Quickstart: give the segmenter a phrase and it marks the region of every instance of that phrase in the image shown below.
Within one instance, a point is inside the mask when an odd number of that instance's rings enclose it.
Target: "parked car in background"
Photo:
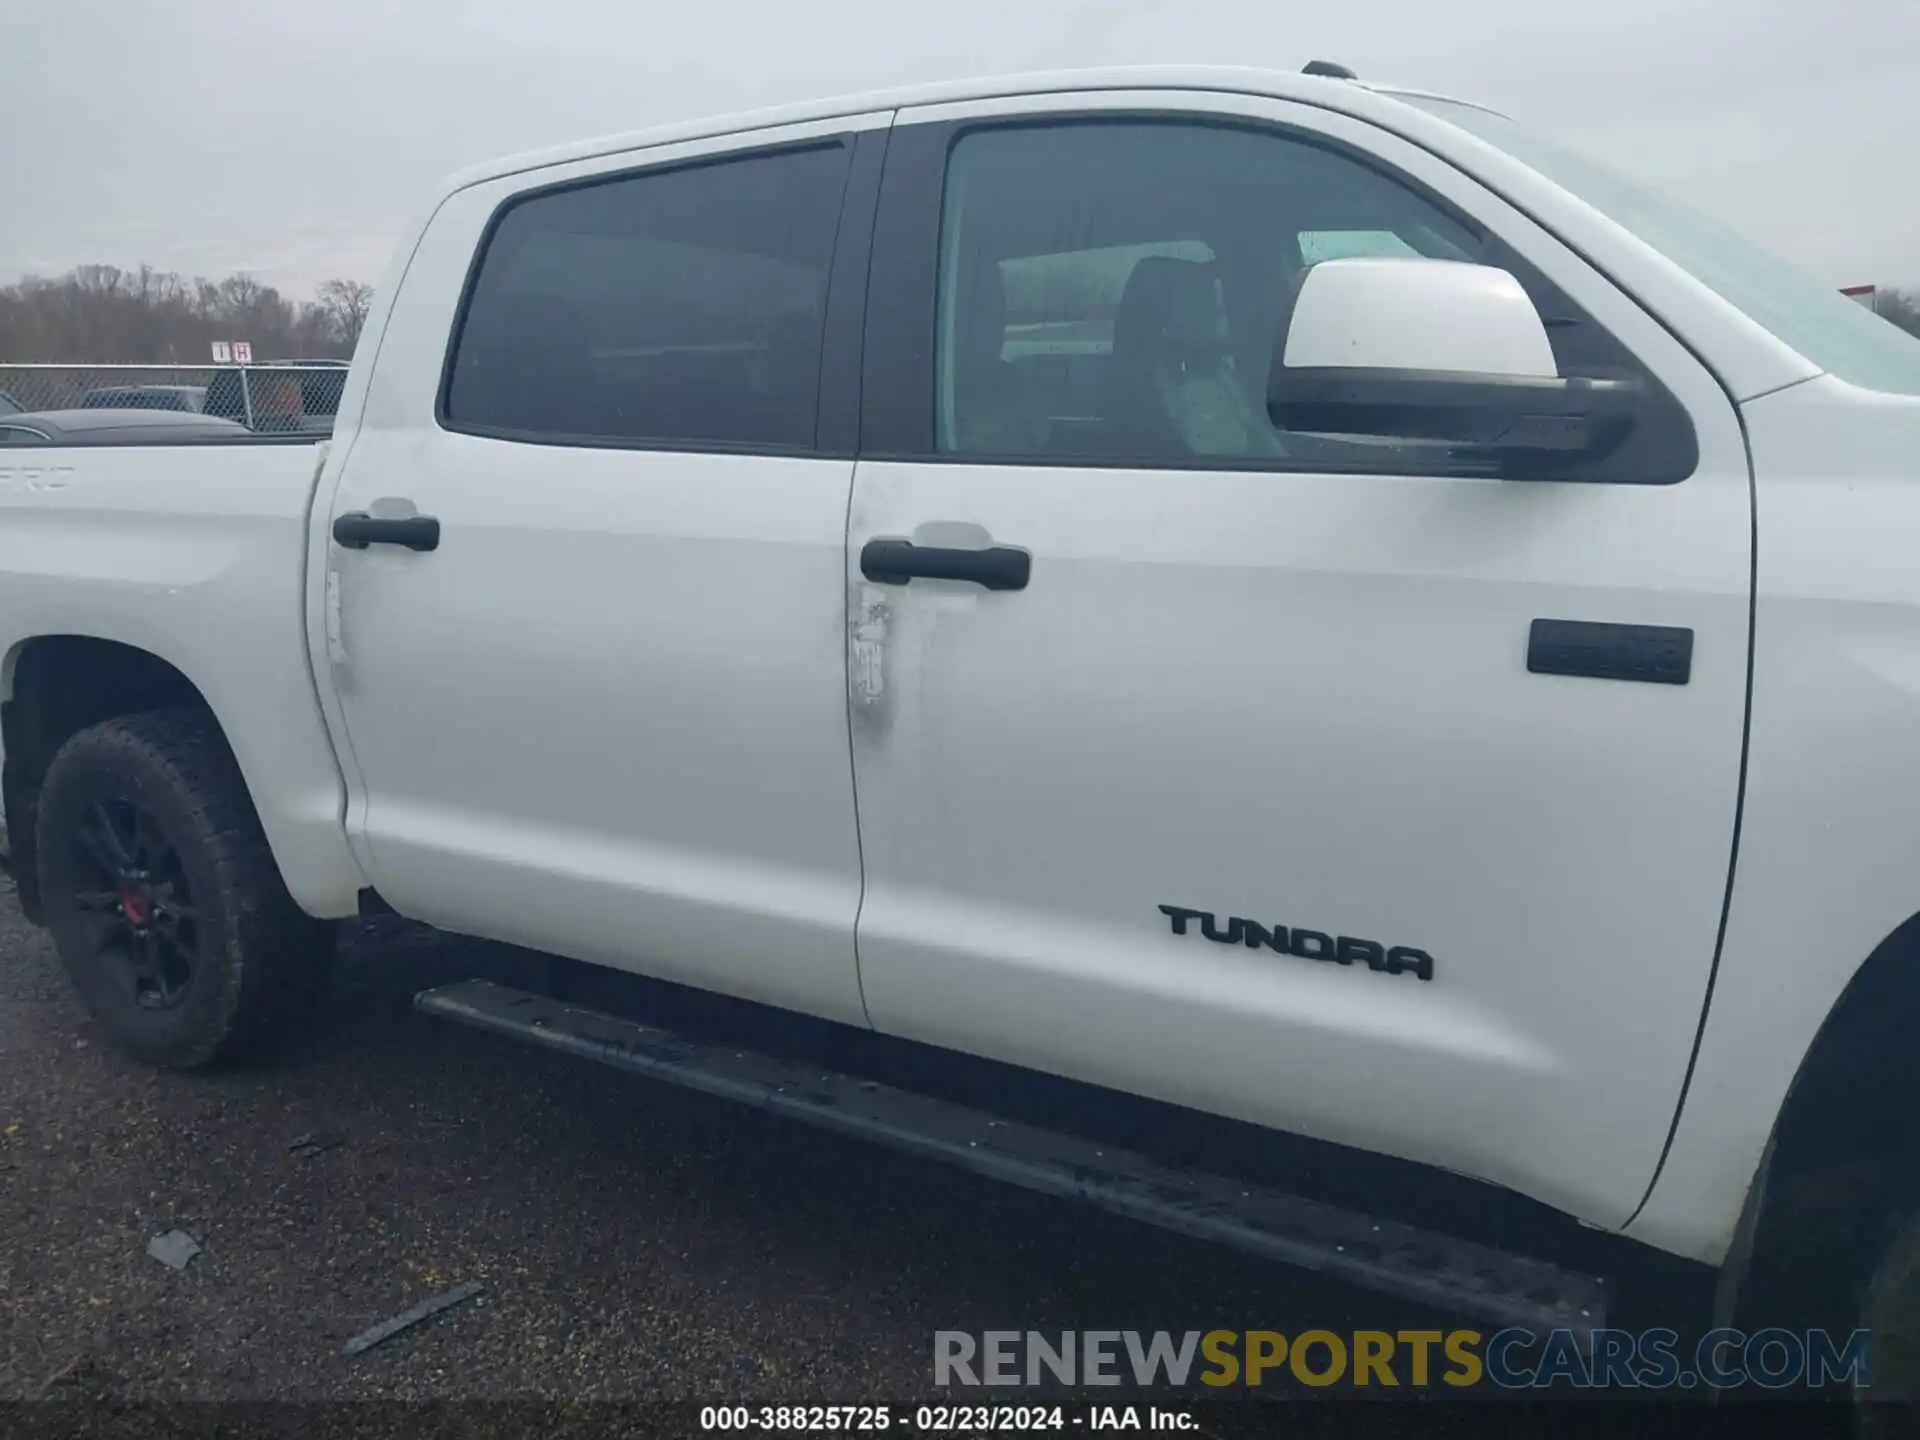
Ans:
[[[0,446],[179,444],[248,437],[247,428],[232,421],[176,410],[129,407],[112,409],[90,408],[36,412],[17,411],[0,415]]]
[[[207,391],[205,387],[178,385],[134,385],[98,388],[87,392],[80,401],[80,409],[126,409],[197,413],[203,410]]]

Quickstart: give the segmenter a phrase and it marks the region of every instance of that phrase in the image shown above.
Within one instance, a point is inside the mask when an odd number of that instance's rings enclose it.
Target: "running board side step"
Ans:
[[[730,1047],[714,1045],[477,978],[421,991],[413,1002],[419,1011],[742,1103],[964,1168],[1041,1193],[1079,1200],[1116,1214],[1496,1324],[1574,1331],[1583,1345],[1606,1321],[1607,1283],[1545,1262],[1214,1175],[1169,1167],[1143,1156],[873,1082]]]

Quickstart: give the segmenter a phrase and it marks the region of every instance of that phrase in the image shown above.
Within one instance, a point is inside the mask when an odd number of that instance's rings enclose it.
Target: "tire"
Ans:
[[[182,1071],[206,1068],[262,1049],[309,1010],[333,944],[330,927],[301,913],[286,890],[233,756],[211,715],[181,708],[118,717],[77,733],[54,756],[41,789],[37,817],[38,871],[48,927],[78,995],[106,1034],[120,1048],[146,1063]]]
[[[1871,1335],[1869,1384],[1855,1390],[1857,1432],[1862,1438],[1914,1434],[1915,1403],[1920,1400],[1920,1214],[1909,1213],[1904,1223],[1894,1230],[1869,1279],[1862,1300],[1858,1325]]]

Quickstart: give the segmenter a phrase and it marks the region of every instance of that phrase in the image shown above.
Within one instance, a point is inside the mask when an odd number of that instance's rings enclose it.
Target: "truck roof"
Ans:
[[[1389,113],[1407,114],[1402,99],[1433,99],[1473,105],[1453,97],[1377,83],[1259,67],[1184,65],[1154,65],[1029,72],[939,81],[697,119],[566,143],[497,159],[458,172],[443,183],[438,198],[442,199],[472,185],[529,170],[633,150],[801,123],[865,116],[902,108],[1067,91],[1108,90],[1186,90],[1249,94],[1304,102],[1363,118],[1382,119]]]

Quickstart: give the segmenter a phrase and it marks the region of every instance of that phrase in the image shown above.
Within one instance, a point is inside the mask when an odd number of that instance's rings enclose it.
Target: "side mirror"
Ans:
[[[1292,320],[1275,353],[1268,383],[1268,416],[1283,431],[1438,442],[1477,447],[1506,457],[1595,456],[1615,447],[1632,427],[1640,398],[1634,381],[1560,377],[1544,323],[1517,279],[1499,268],[1435,259],[1374,257],[1322,261],[1307,271],[1295,301]]]

